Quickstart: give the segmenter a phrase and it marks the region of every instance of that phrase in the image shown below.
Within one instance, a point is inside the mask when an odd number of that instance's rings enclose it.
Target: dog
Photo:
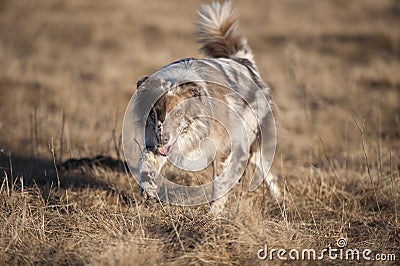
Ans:
[[[204,59],[187,58],[172,63],[162,68],[154,74],[138,80],[136,92],[138,96],[135,103],[140,105],[146,102],[149,107],[139,109],[134,115],[136,120],[144,121],[144,145],[138,165],[138,174],[139,184],[142,192],[177,204],[190,205],[207,202],[211,202],[211,209],[219,213],[225,204],[227,190],[237,183],[249,168],[249,163],[255,166],[250,188],[252,191],[265,179],[271,193],[275,198],[280,199],[281,195],[277,177],[269,171],[275,148],[275,123],[272,112],[273,104],[268,87],[260,76],[252,52],[245,39],[238,31],[238,17],[230,2],[219,3],[215,2],[203,6],[198,12],[198,20],[196,24],[198,42],[202,45],[200,50],[208,57]],[[209,186],[203,185],[197,190],[179,187],[179,192],[184,192],[193,200],[177,201],[182,198],[167,179],[175,177],[196,175],[202,173],[214,182]]]

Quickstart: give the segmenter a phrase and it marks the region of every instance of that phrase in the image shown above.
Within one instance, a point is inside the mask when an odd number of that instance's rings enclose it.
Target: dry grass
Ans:
[[[243,182],[230,193],[231,200],[222,219],[208,215],[205,205],[195,208],[173,206],[142,200],[135,181],[117,167],[110,169],[97,165],[83,165],[77,169],[56,172],[54,164],[70,158],[94,157],[100,155],[121,158],[120,131],[124,110],[139,78],[176,59],[186,57],[199,57],[194,40],[192,23],[200,1],[80,1],[9,1],[0,2],[0,224],[0,264],[107,264],[258,264],[257,251],[266,243],[272,248],[314,248],[318,250],[334,244],[339,236],[347,237],[350,248],[369,248],[375,252],[394,253],[400,260],[400,29],[400,1],[393,1],[239,1],[234,4],[241,12],[241,29],[249,39],[263,77],[272,87],[274,99],[280,108],[279,120],[282,127],[274,167],[286,187],[284,206],[279,206],[260,188],[254,193],[247,193]]]

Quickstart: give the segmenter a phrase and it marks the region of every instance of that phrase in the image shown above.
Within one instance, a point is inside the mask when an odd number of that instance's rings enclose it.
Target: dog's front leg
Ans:
[[[138,179],[141,193],[145,195],[145,196],[149,195],[155,197],[156,197],[159,189],[158,185],[159,174],[161,169],[165,162],[165,160],[160,156],[155,155],[154,153],[147,150],[144,150],[141,157],[139,161],[138,170],[139,170],[138,175]]]

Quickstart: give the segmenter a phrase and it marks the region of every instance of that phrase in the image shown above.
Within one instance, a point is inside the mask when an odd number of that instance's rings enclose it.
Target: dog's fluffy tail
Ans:
[[[231,2],[229,1],[223,3],[213,2],[207,5],[203,5],[201,9],[198,12],[199,19],[196,25],[198,41],[202,45],[201,50],[206,56],[217,58],[219,57],[230,58],[234,57],[239,58],[244,58],[255,64],[252,52],[247,43],[246,39],[238,33],[238,15],[231,7]]]

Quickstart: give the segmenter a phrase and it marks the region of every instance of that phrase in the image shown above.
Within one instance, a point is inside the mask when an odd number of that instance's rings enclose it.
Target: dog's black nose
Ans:
[[[163,135],[162,133],[162,140],[163,144],[167,144],[170,138],[170,135],[168,133],[164,133]]]

